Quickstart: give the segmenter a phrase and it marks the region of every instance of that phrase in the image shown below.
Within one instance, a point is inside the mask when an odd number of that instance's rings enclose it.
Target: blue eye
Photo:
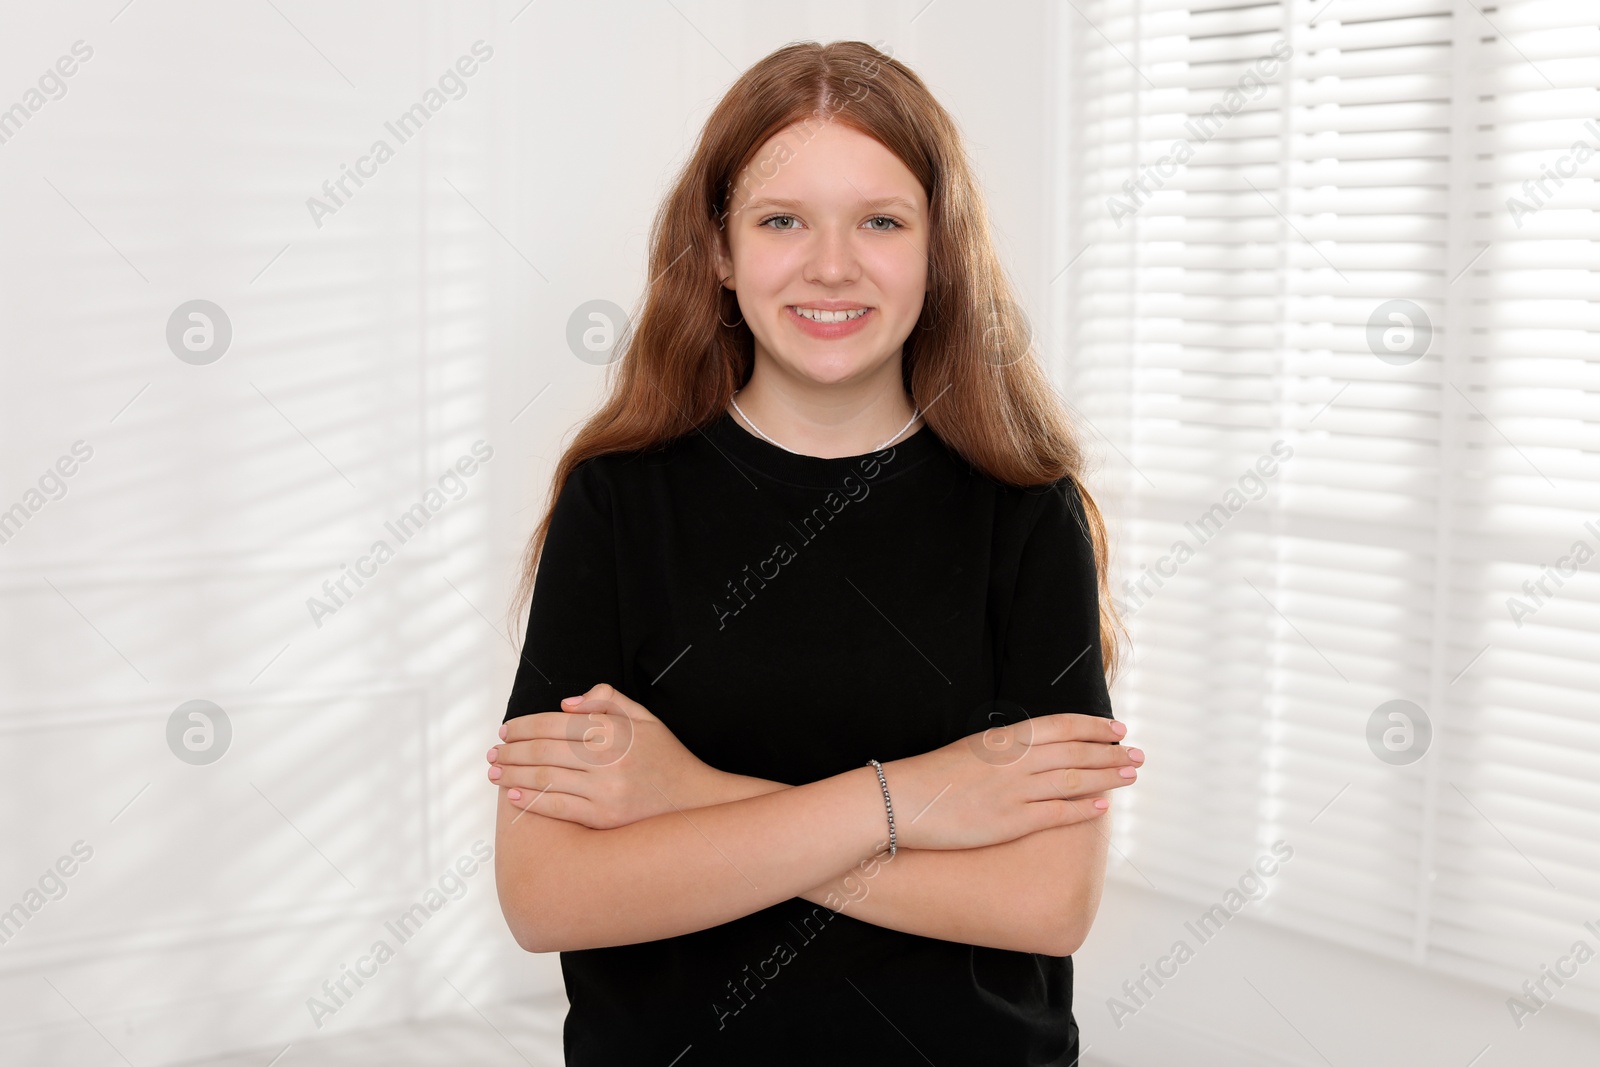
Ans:
[[[885,222],[891,224],[887,227],[874,227],[874,232],[889,233],[896,229],[903,228],[903,224],[891,217],[881,215],[873,217],[867,221],[871,223]],[[785,219],[795,222],[799,222],[794,215],[779,214],[767,217],[757,224],[764,227],[769,223],[781,219]],[[785,232],[795,229],[795,225],[794,226],[770,227],[779,232]]]

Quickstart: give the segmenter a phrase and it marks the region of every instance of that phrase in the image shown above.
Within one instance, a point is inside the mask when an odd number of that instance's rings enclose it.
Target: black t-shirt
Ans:
[[[855,458],[817,458],[790,453],[758,438],[727,414],[659,449],[594,457],[577,466],[557,501],[535,586],[528,630],[506,717],[559,710],[559,701],[606,681],[649,709],[697,756],[715,769],[796,785],[931,750],[987,728],[1053,712],[1112,715],[1101,659],[1093,555],[1080,500],[1071,479],[1025,489],[1004,486],[953,454],[927,425],[892,448]],[[1072,958],[975,946],[890,930],[797,897],[713,928],[644,943],[560,953],[569,1003],[563,1041],[568,1065],[832,1064],[854,1056],[873,1065],[1075,1065],[1080,1042],[1071,1012]],[[1009,906],[1001,885],[991,906]]]

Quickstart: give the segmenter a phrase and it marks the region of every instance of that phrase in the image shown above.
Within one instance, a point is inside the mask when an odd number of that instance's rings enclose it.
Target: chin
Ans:
[[[798,376],[818,384],[827,385],[842,384],[855,379],[872,370],[874,365],[859,360],[849,359],[818,360],[814,359],[801,359],[797,360],[785,360],[792,372]]]

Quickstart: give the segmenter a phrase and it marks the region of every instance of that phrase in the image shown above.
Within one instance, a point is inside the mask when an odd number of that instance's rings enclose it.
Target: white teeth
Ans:
[[[801,316],[820,323],[836,323],[858,318],[869,309],[862,308],[840,311],[830,311],[799,307],[793,309]]]

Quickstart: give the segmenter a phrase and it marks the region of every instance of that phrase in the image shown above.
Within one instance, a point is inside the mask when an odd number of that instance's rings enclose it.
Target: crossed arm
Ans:
[[[885,928],[968,944],[1065,956],[1079,948],[1098,909],[1106,863],[1111,811],[1075,824],[1043,829],[1005,843],[963,850],[899,849],[894,859],[873,856],[886,827],[878,782],[869,767],[833,777],[797,786],[725,774],[708,776],[699,796],[672,796],[676,809],[603,831],[529,809],[497,789],[496,878],[503,911],[523,948],[550,951],[638,943],[716,926],[796,896]],[[1018,563],[997,676],[1006,695],[1027,706],[1109,710],[1097,636],[1080,653],[1071,635],[1098,635],[1096,560],[1074,484],[1063,478],[1044,495],[1031,494],[1018,520],[1031,523]],[[538,671],[519,668],[512,701],[520,707],[547,706],[602,679],[624,676],[611,490],[595,463],[575,468],[553,509],[525,645],[543,661],[564,664],[559,686]],[[563,795],[556,791],[538,802],[543,811],[558,811]]]
[[[1100,902],[1107,859],[1111,810],[1094,819],[1068,826],[1048,828],[1005,843],[966,850],[897,849],[892,860],[885,853],[797,895],[872,924],[922,936],[991,947],[1061,956],[1074,954],[1087,936]],[[709,797],[699,798],[701,805],[726,802],[791,788],[778,782],[726,774]]]
[[[672,798],[676,810],[603,831],[535,812],[500,793],[495,863],[502,908],[521,945],[530,951],[560,951],[652,940],[716,926],[796,895],[869,923],[923,936],[1017,951],[1069,956],[1082,943],[1098,907],[1105,868],[1109,811],[1084,823],[1041,830],[1002,844],[964,850],[898,850],[893,859],[873,853],[885,830],[878,784],[870,768],[799,786],[721,773],[704,780],[693,796]],[[539,800],[539,807],[562,800],[552,793]],[[817,883],[818,871],[834,872]]]

